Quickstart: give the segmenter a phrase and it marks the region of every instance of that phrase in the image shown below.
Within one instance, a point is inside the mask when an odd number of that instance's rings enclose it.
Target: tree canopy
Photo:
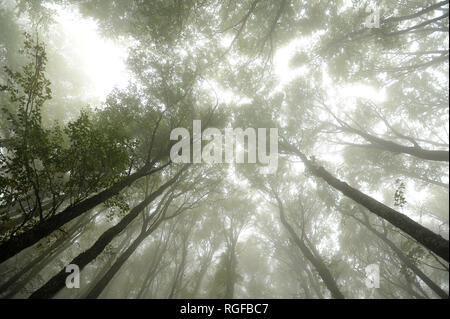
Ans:
[[[408,1],[199,0],[175,1],[100,0],[28,1],[0,1],[0,297],[5,298],[331,298],[448,298],[449,226],[449,112],[448,108],[449,0]],[[89,70],[77,65],[76,57],[83,49],[61,30],[61,13],[75,14],[78,24],[93,23],[99,38],[126,47],[126,85],[113,87],[103,99],[89,97]],[[75,265],[80,272],[78,290],[67,286],[67,266]],[[174,160],[173,148],[184,142],[189,152],[186,162]],[[268,173],[264,160],[276,145],[276,170]],[[242,154],[243,163],[225,159],[228,146]],[[183,140],[172,138],[177,127],[189,133]],[[201,147],[203,157],[217,161],[196,161],[196,147]],[[227,131],[242,135],[227,145]],[[82,54],[94,56],[94,48]],[[202,128],[195,134],[199,119]]]

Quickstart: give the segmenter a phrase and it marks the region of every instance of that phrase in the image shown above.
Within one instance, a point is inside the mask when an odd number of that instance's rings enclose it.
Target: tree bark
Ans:
[[[149,229],[145,229],[147,225],[147,222],[144,223],[144,227],[139,235],[135,239],[129,247],[121,254],[110,268],[103,274],[101,278],[89,292],[86,297],[88,299],[93,299],[98,297],[106,287],[111,280],[120,269],[123,265],[145,239],[157,229],[160,224],[164,219],[160,217]],[[160,204],[155,213],[153,213],[153,217],[158,218],[158,214],[162,206],[165,197],[161,200]],[[169,199],[164,205],[164,210],[163,214],[168,207],[172,199]]]
[[[11,257],[17,254],[24,249],[36,243],[43,238],[49,235],[54,231],[61,227],[65,224],[89,210],[102,203],[133,183],[140,178],[147,176],[161,169],[169,164],[170,162],[152,170],[145,166],[138,171],[130,175],[103,191],[73,206],[68,207],[63,211],[53,216],[32,228],[10,239],[6,242],[0,245],[0,264]]]
[[[5,292],[10,289],[9,293],[1,297],[6,299],[14,297],[17,294],[27,285],[29,281],[33,278],[55,258],[60,254],[66,250],[69,246],[74,244],[75,240],[81,235],[83,230],[86,225],[102,212],[102,210],[97,212],[88,218],[84,218],[88,216],[81,217],[74,226],[73,226],[66,232],[72,235],[71,240],[65,240],[64,238],[60,238],[47,249],[34,259],[28,263],[25,267],[3,284],[0,290],[1,292]]]
[[[363,131],[346,126],[347,127],[342,128],[347,131],[352,132],[360,136],[372,144],[366,146],[384,150],[395,153],[401,153],[408,154],[421,159],[436,161],[440,161],[449,162],[449,151],[441,150],[427,150],[417,146],[405,146],[391,141],[385,140],[367,133],[363,132]]]
[[[367,209],[373,213],[397,227],[420,243],[425,247],[433,252],[448,262],[449,260],[449,241],[416,222],[410,218],[352,187],[346,183],[336,178],[322,167],[317,165],[306,157],[307,156],[291,145],[283,144],[289,151],[300,157],[306,167],[310,170],[312,174],[322,179],[331,186]]]
[[[234,295],[235,278],[236,274],[236,265],[235,248],[235,244],[237,243],[233,243],[229,248],[227,252],[226,275],[226,283],[224,299],[233,299]]]
[[[275,194],[279,209],[280,219],[283,225],[288,231],[294,241],[300,249],[305,257],[308,259],[318,272],[324,283],[332,294],[333,298],[338,299],[344,299],[344,296],[338,287],[336,282],[333,277],[331,273],[321,259],[314,255],[297,234],[291,226],[287,221],[285,216],[284,209],[283,205],[279,197]]]
[[[108,244],[134,220],[145,207],[158,197],[169,187],[174,184],[183,171],[188,166],[184,166],[177,174],[161,186],[154,192],[147,197],[139,204],[132,209],[129,214],[124,217],[118,224],[105,231],[90,248],[73,259],[69,264],[74,264],[79,267],[80,271],[100,254]],[[64,287],[67,274],[63,268],[59,273],[54,276],[45,284],[31,295],[29,298],[35,299],[44,298],[51,298]]]
[[[408,268],[410,268],[423,282],[439,296],[444,299],[448,299],[449,298],[448,294],[435,283],[413,263],[392,241],[388,239],[386,235],[383,234],[378,231],[367,222],[365,222],[355,217],[357,220],[367,228],[374,234],[390,247],[390,248]]]

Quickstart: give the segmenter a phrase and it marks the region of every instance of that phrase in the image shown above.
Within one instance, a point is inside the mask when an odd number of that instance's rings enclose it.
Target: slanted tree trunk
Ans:
[[[148,222],[148,218],[143,226],[141,233],[137,236],[130,246],[121,254],[110,268],[103,274],[101,278],[89,292],[86,297],[88,299],[93,299],[98,297],[106,287],[108,284],[123,265],[135,251],[144,240],[158,228],[161,223],[164,219],[162,218],[158,218],[159,212],[163,209],[162,215],[164,214],[171,202],[172,198],[169,198],[162,209],[162,207],[166,197],[164,197],[159,204],[157,209],[152,216],[159,219],[148,229],[146,229]]]
[[[86,297],[88,299],[93,299],[98,297],[102,292],[114,276],[142,242],[146,237],[144,232],[138,236],[133,242],[117,259],[105,274],[100,274],[101,278],[89,292]]]
[[[81,235],[82,229],[102,211],[97,212],[88,219],[84,218],[81,219],[66,232],[72,236],[71,240],[66,240],[66,238],[59,238],[48,248],[38,256],[31,261],[22,269],[0,287],[0,292],[5,292],[12,287],[12,289],[2,298],[11,298],[22,290],[25,285],[43,269],[57,256],[64,251],[75,242],[75,240]],[[23,278],[22,278],[25,274],[27,275]]]
[[[436,161],[440,161],[449,162],[449,151],[443,150],[427,150],[420,147],[418,145],[414,146],[406,146],[387,140],[385,140],[357,129],[346,126],[344,129],[345,131],[352,132],[362,137],[367,141],[372,143],[367,145],[358,145],[358,146],[374,148],[383,150],[388,151],[394,153],[401,153],[406,154],[422,159]]]
[[[314,255],[301,238],[297,234],[291,226],[287,221],[285,216],[284,209],[282,202],[278,195],[274,194],[276,200],[278,204],[280,219],[283,225],[288,231],[290,235],[298,247],[299,247],[306,259],[308,259],[318,272],[324,283],[331,293],[334,298],[339,299],[343,299],[345,298],[338,286],[331,273],[326,266],[319,256]]]
[[[290,145],[284,144],[288,151],[300,157],[306,167],[310,170],[312,174],[322,179],[331,186],[367,209],[373,213],[397,227],[420,243],[425,247],[435,253],[448,262],[449,260],[449,241],[416,222],[405,215],[389,207],[338,179],[322,167],[317,165],[306,157],[306,155]]]
[[[165,237],[163,242],[161,242],[163,239],[163,232],[162,232],[158,242],[156,250],[151,259],[151,263],[149,267],[145,278],[137,295],[137,299],[141,298],[146,292],[151,285],[153,280],[157,274],[161,269],[161,262],[163,255],[165,252],[172,235],[173,228],[176,224],[174,222],[169,229],[166,237]]]
[[[142,177],[150,175],[160,170],[169,164],[170,162],[158,168],[150,169],[146,166],[113,185],[107,189],[73,206],[67,208],[61,212],[47,219],[33,228],[18,235],[1,244],[0,247],[0,263],[15,255],[24,249],[36,243],[67,223],[117,194],[122,190],[129,186]]]
[[[130,243],[131,239],[130,237],[132,234],[131,230],[127,230],[123,237],[125,237],[115,249],[117,253],[108,256],[103,263],[102,267],[96,270],[95,274],[92,277],[94,278],[93,282],[90,286],[94,286],[100,281],[95,278],[101,278],[108,270],[112,268],[111,264],[114,264],[126,250]],[[87,296],[90,292],[91,287],[87,287],[87,291],[83,292],[83,294],[79,297],[84,299],[88,298]]]
[[[177,174],[161,186],[154,192],[147,197],[139,204],[132,209],[129,214],[124,217],[120,222],[103,233],[90,248],[73,259],[69,264],[74,264],[79,267],[80,271],[90,262],[96,258],[115,237],[119,234],[138,216],[141,211],[155,199],[161,195],[167,188],[174,184],[183,171],[188,166],[184,166]],[[67,274],[63,268],[59,273],[54,276],[45,284],[31,295],[30,298],[51,298],[64,287]]]
[[[379,238],[393,251],[403,263],[415,273],[423,282],[439,296],[444,299],[448,299],[449,297],[447,293],[435,283],[424,273],[390,240],[389,240],[385,234],[381,233],[371,226],[367,219],[364,221],[356,217],[353,217],[356,219],[374,234]]]

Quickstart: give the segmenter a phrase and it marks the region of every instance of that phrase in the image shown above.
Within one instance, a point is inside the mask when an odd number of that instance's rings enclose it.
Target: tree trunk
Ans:
[[[65,241],[65,238],[60,238],[42,253],[30,262],[22,269],[1,286],[0,291],[4,292],[12,286],[12,289],[2,298],[11,298],[15,295],[34,277],[52,261],[57,256],[64,251],[71,245],[73,245],[74,241],[80,236],[84,226],[96,217],[101,211],[99,211],[88,219],[80,220],[73,226],[67,232],[72,235],[72,239]],[[19,281],[25,274],[27,274],[23,279]]]
[[[236,274],[236,267],[235,248],[235,244],[234,242],[228,250],[227,254],[226,275],[226,288],[224,298],[227,299],[233,299],[234,295],[235,278]]]
[[[376,200],[369,196],[350,186],[346,183],[336,178],[323,168],[318,166],[306,157],[306,155],[290,145],[287,145],[288,150],[299,156],[309,170],[316,176],[322,179],[331,186],[378,216],[394,225],[409,235],[424,246],[448,262],[449,260],[449,241],[421,225],[410,218]]]
[[[334,298],[339,299],[344,299],[345,297],[339,289],[336,282],[327,267],[319,257],[314,255],[297,234],[291,226],[287,221],[285,217],[284,210],[282,203],[279,197],[275,195],[278,204],[280,216],[281,221],[283,225],[288,231],[294,241],[300,249],[305,257],[310,261],[317,271]]]
[[[371,144],[365,146],[372,147],[394,153],[402,153],[406,154],[422,159],[436,161],[440,161],[449,162],[449,151],[441,150],[427,150],[417,146],[405,146],[391,141],[385,140],[362,131],[349,127],[345,127],[344,130],[355,133],[363,138]]]
[[[146,198],[139,204],[131,210],[129,214],[124,217],[118,224],[105,231],[90,248],[73,259],[69,264],[74,264],[78,266],[81,271],[86,265],[97,257],[111,241],[131,223],[148,204],[158,197],[169,187],[174,184],[183,171],[185,169],[181,169],[177,174],[158,189]],[[58,291],[64,287],[67,274],[63,268],[59,273],[54,276],[45,284],[31,295],[30,298],[52,298]]]
[[[356,219],[391,248],[403,263],[413,271],[423,282],[439,296],[442,298],[447,299],[449,298],[448,294],[435,283],[412,262],[394,243],[387,238],[387,236],[381,233],[374,228],[369,224],[359,219]]]
[[[147,236],[146,237],[145,233],[138,236],[128,248],[123,252],[105,274],[100,274],[101,278],[89,292],[86,297],[88,299],[94,299],[98,297],[102,292],[114,276],[128,259]]]
[[[152,261],[147,272],[146,278],[145,278],[139,291],[136,298],[138,299],[142,297],[145,293],[152,282],[154,278],[160,269],[160,265],[163,255],[167,248],[168,243],[172,235],[173,225],[175,224],[172,224],[168,231],[167,235],[164,239],[163,245],[161,247],[162,236],[164,235],[162,231],[155,253],[152,256]]]
[[[87,211],[104,202],[108,199],[117,194],[126,187],[129,186],[138,179],[142,177],[147,176],[163,168],[169,164],[165,164],[158,168],[151,170],[146,166],[113,185],[109,188],[73,206],[68,207],[63,211],[53,216],[32,228],[10,239],[6,242],[0,245],[0,263],[1,263],[28,247],[36,243],[43,238],[49,235],[54,231],[61,227],[68,222],[79,216]]]

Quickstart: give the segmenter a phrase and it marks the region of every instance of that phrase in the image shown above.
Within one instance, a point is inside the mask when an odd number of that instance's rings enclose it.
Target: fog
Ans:
[[[0,298],[282,299],[449,299],[449,112],[448,105],[449,1],[311,1],[291,0],[199,1],[75,0],[0,1]]]

